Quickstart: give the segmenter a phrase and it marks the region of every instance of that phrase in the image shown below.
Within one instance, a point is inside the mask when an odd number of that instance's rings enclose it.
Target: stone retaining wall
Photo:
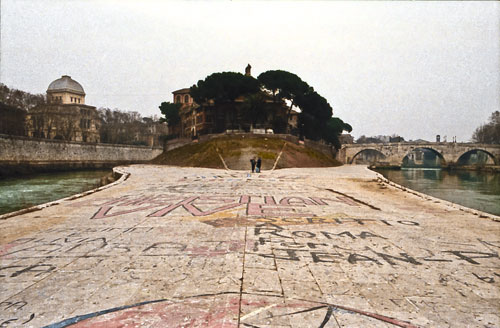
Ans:
[[[233,133],[229,134],[223,133],[221,134],[211,134],[203,135],[199,136],[198,142],[202,143],[218,138],[232,138],[236,136],[243,136],[247,138],[277,138],[281,139],[297,144],[302,144],[309,148],[316,150],[328,156],[334,157],[336,153],[333,147],[323,143],[309,140],[305,140],[303,143],[298,140],[300,139],[296,136],[285,134],[263,134],[241,133]],[[193,140],[188,138],[180,138],[167,141],[164,147],[165,151],[168,151],[184,146],[193,142]]]
[[[56,171],[87,168],[104,168],[124,164],[147,162],[162,153],[163,149],[140,146],[109,144],[104,144],[73,142],[47,139],[38,139],[0,134],[0,176],[5,175],[20,174],[43,171]]]

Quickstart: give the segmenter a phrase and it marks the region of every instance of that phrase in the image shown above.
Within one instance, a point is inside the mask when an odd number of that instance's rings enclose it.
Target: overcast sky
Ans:
[[[458,141],[469,141],[475,128],[486,121],[492,112],[500,109],[500,2],[255,2],[222,1],[200,2],[131,1],[1,0],[1,48],[0,81],[8,86],[33,93],[45,93],[50,82],[66,74],[81,83],[87,95],[86,103],[93,106],[139,111],[144,117],[159,113],[158,106],[163,101],[172,101],[172,91],[190,86],[214,72],[229,71],[243,72],[247,64],[251,64],[254,77],[267,70],[283,69],[298,75],[329,101],[336,116],[351,124],[354,136],[399,134],[405,138],[435,140],[435,135],[457,136]]]

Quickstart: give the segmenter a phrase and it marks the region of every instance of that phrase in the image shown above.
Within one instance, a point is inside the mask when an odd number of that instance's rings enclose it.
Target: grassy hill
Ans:
[[[253,156],[262,158],[262,170],[268,170],[272,168],[280,152],[283,151],[275,168],[310,167],[318,167],[339,166],[341,163],[332,158],[318,151],[277,138],[267,138],[264,136],[253,136],[250,138],[243,136],[233,136],[214,139],[204,143],[194,143],[163,153],[152,161],[153,164],[173,165],[180,166],[197,167],[224,168],[221,158],[222,157],[229,169],[246,170],[250,169],[250,160]]]

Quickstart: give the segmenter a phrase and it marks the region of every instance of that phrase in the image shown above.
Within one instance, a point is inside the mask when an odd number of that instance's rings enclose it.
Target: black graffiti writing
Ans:
[[[282,238],[293,239],[293,237],[314,239],[313,238],[323,237],[330,240],[345,237],[349,238],[353,240],[359,238],[363,239],[372,238],[388,239],[384,237],[376,234],[369,231],[362,231],[358,234],[354,234],[349,231],[344,231],[337,233],[330,232],[324,231],[320,231],[319,234],[308,231],[289,231],[278,225],[271,223],[264,223],[256,225],[254,229],[254,233],[256,236],[263,235],[268,235]]]
[[[346,224],[365,225],[368,223],[374,223],[378,224],[380,222],[387,226],[392,226],[394,227],[400,225],[417,227],[421,225],[417,222],[408,220],[402,220],[390,221],[382,219],[369,219],[357,218],[345,217],[335,218],[313,217],[283,217],[277,218],[263,217],[258,219],[259,222],[275,224],[283,223],[308,224],[332,224],[342,225]]]
[[[17,321],[23,320],[22,319],[16,318],[12,318],[5,320],[1,322],[0,323],[0,328],[3,327],[8,327],[8,324],[13,323]],[[30,315],[28,319],[27,317],[27,320],[21,322],[21,325],[23,325],[31,321],[35,318],[35,314],[33,313],[31,314]]]
[[[454,255],[458,258],[472,264],[479,264],[479,262],[475,261],[475,259],[488,258],[499,258],[498,253],[489,253],[473,251],[444,251],[445,253],[449,253]]]
[[[0,273],[0,277],[17,277],[17,276],[29,273],[37,273],[33,276],[37,277],[43,274],[52,272],[52,271],[56,269],[56,266],[49,264],[35,264],[37,265],[24,266],[14,265],[10,266],[0,267],[0,272],[4,270],[8,271],[8,269],[21,268],[20,270],[11,270],[14,271],[10,275],[6,274],[2,274]]]
[[[475,273],[472,273],[475,277],[484,282],[489,283],[493,283],[495,282],[494,277],[484,276],[480,276]]]
[[[20,301],[14,302],[5,301],[0,303],[0,308],[1,308],[5,310],[12,308],[16,309],[14,310],[19,310],[21,309],[28,304],[28,303],[24,301]]]
[[[305,244],[284,242],[279,245],[286,248],[274,248],[272,253],[254,253],[262,257],[293,261],[311,260],[315,263],[337,263],[341,261],[346,261],[351,264],[356,264],[366,262],[370,262],[379,265],[387,264],[392,266],[405,265],[422,265],[418,258],[404,252],[400,252],[396,254],[385,253],[367,248],[372,254],[363,253],[358,251],[347,250],[347,252],[343,251],[337,251],[337,252],[312,250],[309,248],[314,248],[319,244],[315,244],[307,249]],[[462,258],[464,252],[452,251],[443,251],[444,254],[449,253],[460,253],[462,256],[454,260],[468,260],[475,264],[481,264],[472,259],[497,258],[496,254],[492,254],[480,252],[474,252],[470,251],[465,253],[477,255],[473,257]],[[446,262],[452,262],[454,259],[445,259]]]
[[[162,255],[179,254],[184,251],[185,251],[187,246],[184,244],[174,242],[170,242],[166,241],[168,242],[158,242],[151,245],[147,247],[143,250],[144,255],[154,256],[155,255]],[[171,251],[174,250],[174,252]]]

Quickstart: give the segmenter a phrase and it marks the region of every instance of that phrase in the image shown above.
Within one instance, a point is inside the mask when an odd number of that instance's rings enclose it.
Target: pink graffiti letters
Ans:
[[[351,206],[361,206],[346,197],[323,198],[313,197],[308,197],[288,196],[278,199],[274,196],[252,196],[248,195],[234,196],[203,196],[197,195],[189,196],[167,195],[143,196],[133,197],[128,195],[119,198],[94,202],[89,201],[77,203],[77,206],[101,206],[90,219],[103,219],[138,212],[150,211],[147,217],[163,217],[177,210],[183,210],[193,216],[200,217],[210,215],[239,207],[246,207],[246,214],[249,216],[256,216],[267,217],[271,216],[292,217],[312,217],[316,216],[312,212],[307,210],[307,207],[314,206],[327,206],[333,203],[341,204]]]

